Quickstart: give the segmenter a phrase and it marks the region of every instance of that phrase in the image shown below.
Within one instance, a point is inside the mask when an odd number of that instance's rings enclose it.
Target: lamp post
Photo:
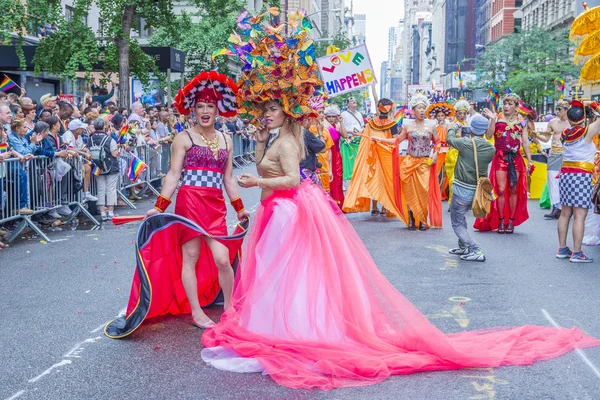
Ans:
[[[335,12],[339,12],[344,11],[340,8],[338,8],[334,9],[322,10],[314,12],[305,16],[304,18],[307,18],[313,15],[315,15],[321,13],[327,13],[327,14]],[[312,40],[315,42],[324,41],[331,41],[334,39],[332,38],[318,38],[320,39],[316,39]]]

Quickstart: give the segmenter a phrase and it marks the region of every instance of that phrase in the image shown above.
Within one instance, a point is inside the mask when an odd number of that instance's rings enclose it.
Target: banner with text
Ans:
[[[324,82],[324,87],[328,92],[330,97],[338,96],[347,93],[358,90],[366,86],[377,83],[366,45],[359,46],[340,51],[320,58],[317,60],[322,79]]]

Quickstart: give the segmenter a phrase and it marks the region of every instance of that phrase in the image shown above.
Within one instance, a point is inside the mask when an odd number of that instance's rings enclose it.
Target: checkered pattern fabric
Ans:
[[[592,204],[591,198],[592,186],[592,174],[584,173],[561,173],[559,185],[560,199],[562,205],[582,208],[591,208]]]
[[[185,170],[182,185],[201,187],[207,187],[211,188],[222,189],[223,185],[223,174],[219,172],[206,170]]]

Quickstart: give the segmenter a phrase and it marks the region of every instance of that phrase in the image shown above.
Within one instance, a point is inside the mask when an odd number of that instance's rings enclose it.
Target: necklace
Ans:
[[[212,152],[214,156],[215,159],[218,159],[219,150],[220,148],[219,137],[215,134],[216,135],[212,139],[208,139],[205,135],[200,132],[198,132],[202,138],[206,145]]]

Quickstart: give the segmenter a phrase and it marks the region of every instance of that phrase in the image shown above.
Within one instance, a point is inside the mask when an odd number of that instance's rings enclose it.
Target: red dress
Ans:
[[[474,228],[483,231],[494,230],[498,228],[500,220],[500,214],[507,223],[510,216],[510,187],[516,187],[518,199],[514,216],[513,225],[517,226],[526,221],[529,217],[527,207],[528,196],[527,195],[527,180],[525,164],[520,150],[521,146],[521,135],[524,127],[519,123],[512,126],[503,121],[498,121],[495,127],[495,143],[496,153],[492,161],[490,173],[489,177],[495,192],[499,197],[500,193],[496,176],[496,171],[507,171],[507,177],[506,187],[504,195],[505,201],[504,210],[498,210],[498,200],[492,203],[491,211],[486,218],[477,218],[474,224]]]
[[[335,145],[331,147],[332,178],[330,186],[330,195],[334,200],[341,210],[345,199],[343,187],[343,161],[340,149],[340,134],[338,130],[331,125],[328,129]]]
[[[228,237],[226,218],[227,210],[223,194],[223,176],[229,153],[229,149],[220,149],[216,158],[210,148],[193,144],[185,155],[183,181],[176,198],[175,215],[166,213],[157,215],[145,220],[139,228],[136,243],[137,251],[137,265],[127,309],[126,318],[112,321],[105,327],[105,334],[112,338],[121,338],[133,333],[145,319],[168,314],[172,315],[191,313],[191,308],[181,280],[182,258],[181,245],[192,239],[203,236],[210,236],[222,242],[229,250],[231,263],[236,271],[239,260],[239,254],[246,226],[239,226],[233,237]],[[218,280],[218,271],[211,252],[205,240],[200,243],[201,249],[196,268],[199,302],[202,307],[221,301],[222,297]]]

